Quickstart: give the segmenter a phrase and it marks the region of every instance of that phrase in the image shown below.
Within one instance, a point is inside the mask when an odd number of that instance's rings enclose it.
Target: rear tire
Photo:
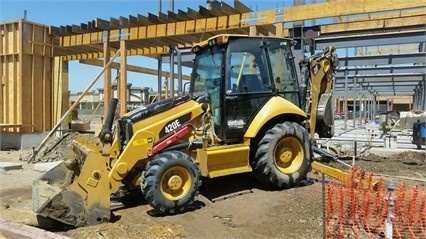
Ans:
[[[145,170],[142,175],[141,186],[142,192],[147,202],[156,210],[162,213],[169,214],[173,214],[187,211],[190,206],[194,201],[195,196],[199,195],[199,188],[201,185],[201,173],[198,165],[194,159],[185,153],[178,151],[166,151],[155,156],[146,166]]]
[[[302,180],[306,180],[308,174],[311,169],[310,160],[312,154],[310,141],[306,130],[300,125],[296,123],[285,122],[282,124],[278,124],[266,132],[264,137],[260,140],[254,161],[253,170],[256,177],[262,184],[275,189],[280,189],[291,188],[299,185]]]

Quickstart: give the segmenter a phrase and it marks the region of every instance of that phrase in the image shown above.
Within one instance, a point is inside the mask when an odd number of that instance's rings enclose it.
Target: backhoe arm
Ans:
[[[334,81],[334,76],[336,71],[339,67],[339,63],[335,48],[330,46],[325,48],[323,52],[318,53],[308,58],[302,59],[299,63],[303,79],[301,83],[302,93],[302,105],[309,117],[310,136],[313,140],[315,133],[318,133],[319,137],[330,137],[334,134],[333,129],[334,119],[332,109],[332,93]]]

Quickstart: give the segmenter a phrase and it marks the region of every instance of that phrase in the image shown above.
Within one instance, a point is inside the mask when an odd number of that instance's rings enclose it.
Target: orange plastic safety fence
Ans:
[[[383,179],[379,179],[376,184],[373,184],[373,178],[371,174],[367,175],[362,171],[353,170],[352,174],[344,184],[332,183],[327,183],[325,192],[326,200],[325,204],[326,213],[325,217],[326,237],[335,239],[344,238],[384,238],[387,233],[390,229],[394,238],[426,238],[426,191],[420,189],[419,186],[408,186],[404,184],[397,185],[395,189],[389,188]],[[363,183],[360,179],[361,176]]]

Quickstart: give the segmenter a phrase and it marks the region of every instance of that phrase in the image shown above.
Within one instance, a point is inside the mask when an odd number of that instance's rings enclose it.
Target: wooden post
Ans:
[[[111,82],[111,67],[107,67],[109,68],[105,69],[104,76],[104,92],[103,103],[104,107],[103,112],[103,118],[105,119],[108,113],[109,106],[111,99],[111,91],[112,87]],[[107,33],[106,40],[103,45],[103,54],[104,56],[103,63],[104,67],[110,60],[110,51],[109,34],[109,30],[108,32],[107,30],[106,35]]]
[[[256,36],[257,34],[257,26],[250,26],[249,31],[249,35],[252,36]]]
[[[279,22],[280,23],[275,24],[275,28],[276,30],[275,35],[278,37],[283,37],[283,23]]]
[[[61,57],[55,57],[54,61],[53,88],[53,112],[54,110],[53,117],[53,121],[55,125],[58,122],[69,107],[69,99],[68,74],[68,61],[63,61]]]
[[[126,114],[127,110],[127,62],[126,45],[126,41],[121,39],[120,44],[120,77],[118,85],[118,89],[120,104],[120,115]]]
[[[25,63],[24,64],[23,50],[24,52],[23,44],[24,38],[22,34],[18,34],[16,37],[18,41],[18,64],[21,69],[17,69],[17,74],[15,80],[13,94],[8,96],[14,98],[10,101],[13,102],[14,112],[8,112],[13,114],[13,123],[18,124],[23,124],[22,120],[23,114],[25,118],[28,113],[27,109],[29,105],[21,103],[23,99],[22,94],[22,81],[24,74],[22,67]],[[19,20],[17,30],[15,27],[15,32],[23,32],[23,21]],[[30,81],[34,82],[34,77],[32,76]],[[34,65],[34,61],[30,62]],[[32,109],[34,112],[34,108],[29,108]],[[30,54],[34,54],[31,51]],[[25,58],[28,59],[28,57]],[[35,91],[30,91],[33,92]]]
[[[4,109],[3,96],[3,90],[5,83],[4,85],[5,80],[5,76],[3,74],[2,64],[0,64],[0,71],[2,75],[0,75],[0,123],[4,123],[5,121],[4,116],[4,112],[3,107]],[[1,129],[0,131],[1,133]]]

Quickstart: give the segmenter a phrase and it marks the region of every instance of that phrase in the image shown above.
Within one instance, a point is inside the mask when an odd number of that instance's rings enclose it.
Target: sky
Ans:
[[[149,12],[157,15],[159,11],[159,0],[153,0],[63,0],[0,0],[0,22],[5,22],[12,21],[24,18],[24,13],[26,10],[26,19],[29,21],[47,25],[58,26],[84,23],[99,18],[107,20],[111,17],[118,18],[121,16],[126,17],[130,15],[136,16],[138,14],[147,16]],[[69,68],[69,88],[71,92],[82,92],[87,86],[100,71],[100,67],[81,64],[77,61],[70,61]],[[254,10],[265,10],[284,7],[288,7],[293,5],[293,0],[241,0],[241,2]],[[139,87],[150,87],[157,91],[157,77],[132,72],[128,72],[128,83],[132,83],[132,86]],[[174,0],[174,13],[178,10],[187,11],[187,7],[198,11],[200,5],[206,7],[206,0]],[[128,64],[157,69],[158,64],[156,60],[146,58],[139,56],[128,57]],[[171,0],[162,0],[162,12],[166,12],[170,10]],[[102,88],[102,76],[91,90]],[[226,3],[233,7],[233,0],[225,0]],[[168,64],[163,64],[163,70],[168,70]],[[116,77],[116,71],[112,70],[112,78]],[[184,74],[188,72],[187,69]]]

